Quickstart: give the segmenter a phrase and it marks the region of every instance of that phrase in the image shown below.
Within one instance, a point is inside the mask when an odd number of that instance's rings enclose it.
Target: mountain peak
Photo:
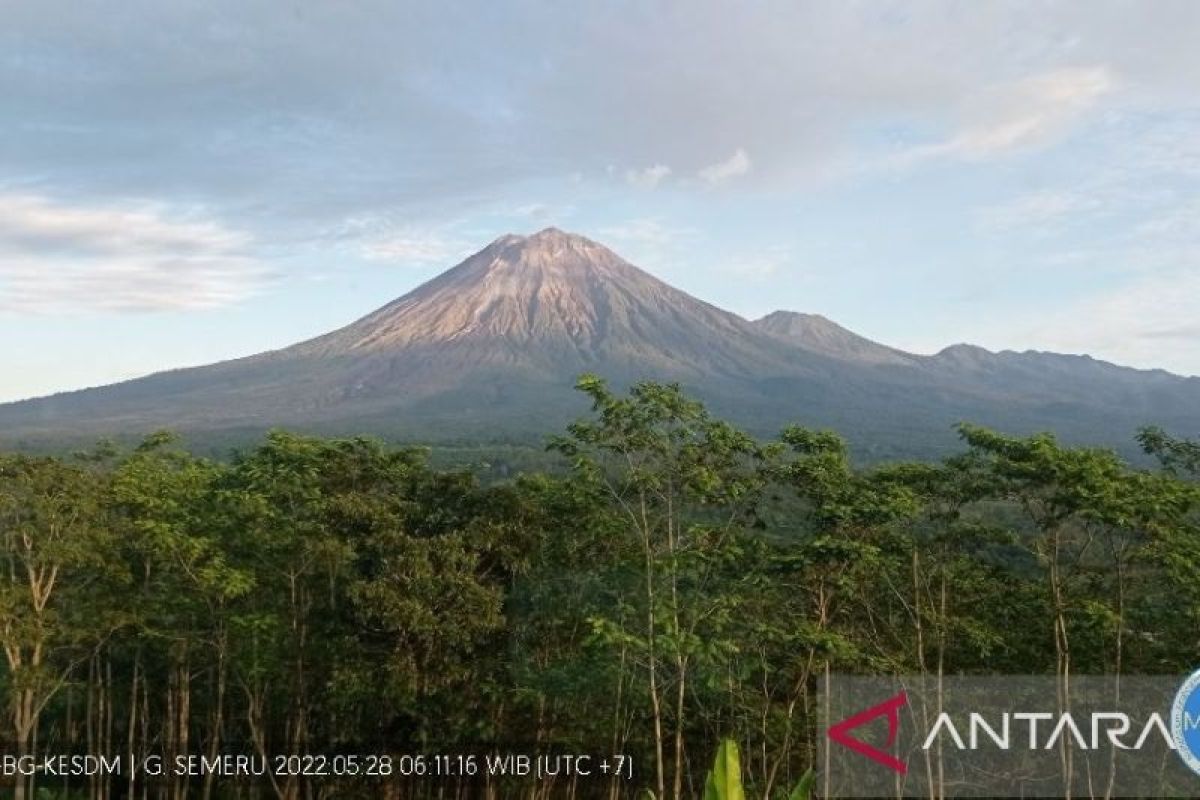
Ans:
[[[909,363],[914,359],[910,354],[878,343],[856,334],[821,315],[781,310],[777,310],[752,323],[763,332],[821,354],[862,363],[885,364]]]
[[[530,234],[507,233],[494,240],[489,247],[506,247],[529,248],[561,246],[592,247],[603,247],[582,235],[566,231],[554,226],[550,226]]]
[[[806,328],[810,329],[817,328],[843,329],[838,325],[821,314],[800,312],[778,309],[757,320],[755,323],[765,328],[774,328],[780,330],[785,328],[790,329]]]
[[[553,226],[549,226],[529,236],[528,239],[536,241],[551,241],[576,240],[589,241],[581,235],[566,232],[559,228]]]
[[[975,367],[992,362],[996,359],[996,354],[980,346],[967,343],[957,343],[944,348],[933,356],[933,358],[962,367]]]
[[[486,248],[470,258],[451,273],[469,263],[474,263],[476,269],[493,270],[509,267],[522,269],[556,267],[563,270],[570,269],[577,272],[582,267],[594,267],[600,264],[626,263],[612,251],[600,244],[581,235],[564,231],[555,227],[548,227],[530,235],[507,234],[496,239]]]
[[[333,355],[368,351],[390,352],[415,346],[437,350],[470,344],[471,359],[492,359],[497,351],[557,361],[571,361],[580,372],[590,363],[624,349],[650,351],[662,347],[653,357],[664,363],[696,358],[724,349],[713,334],[740,337],[755,334],[744,320],[689,296],[627,262],[607,247],[580,235],[549,227],[529,235],[506,234],[454,267],[350,326],[293,348],[309,355]],[[631,352],[620,357],[635,360]]]

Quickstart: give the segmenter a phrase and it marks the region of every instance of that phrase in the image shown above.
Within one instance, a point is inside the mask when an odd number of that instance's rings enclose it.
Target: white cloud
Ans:
[[[324,237],[330,240],[347,242],[356,254],[368,260],[407,266],[434,266],[449,267],[475,248],[478,242],[470,241],[458,230],[463,221],[458,219],[426,224],[397,222],[391,213],[365,215],[348,219]],[[541,206],[529,205],[514,210],[511,214],[535,216],[539,212]]]
[[[943,141],[913,148],[901,154],[897,160],[903,165],[934,158],[948,157],[969,160],[983,160],[1016,151],[1044,146],[1064,136],[1090,112],[1102,97],[1114,89],[1116,82],[1110,70],[1103,66],[1063,68],[1042,73],[1014,82],[995,85],[964,105],[958,131]]]
[[[734,15],[723,2],[647,3],[589,15],[587,25],[578,25],[579,4],[505,4],[503,13],[463,15],[450,7],[428,8],[413,25],[411,3],[309,4],[282,23],[274,4],[259,2],[80,4],[46,0],[14,10],[0,27],[0,51],[8,57],[0,74],[0,123],[6,131],[0,174],[70,185],[100,196],[118,190],[162,197],[183,187],[190,197],[248,207],[267,223],[304,231],[366,208],[466,201],[487,190],[573,171],[595,176],[609,163],[646,168],[668,153],[676,175],[692,175],[737,145],[753,155],[755,180],[769,183],[824,174],[832,161],[876,158],[859,146],[877,129],[952,127],[934,152],[976,158],[1035,142],[1052,123],[1054,105],[1069,109],[1107,92],[1110,75],[1131,88],[1112,109],[1134,103],[1168,109],[1195,104],[1197,3],[1159,3],[1151,10],[1117,0],[1040,7],[1035,25],[1023,3],[974,3],[966,14],[955,3],[803,3],[775,0],[745,5]],[[131,51],[128,32],[144,28],[161,32]],[[1038,107],[1028,114],[1009,107],[1023,95]],[[1000,86],[999,96],[980,99],[979,88]],[[471,53],[471,57],[445,59],[447,52]]]
[[[662,164],[655,164],[640,170],[630,170],[626,172],[626,182],[632,186],[643,189],[655,189],[661,181],[668,177],[672,171],[669,166]]]
[[[66,313],[80,311],[116,312],[201,309],[233,305],[256,293],[270,277],[270,271],[252,255],[252,240],[245,234],[194,214],[172,213],[160,206],[80,206],[27,194],[0,194],[0,310],[19,313]]]
[[[362,254],[369,260],[418,265],[445,264],[453,258],[461,249],[462,244],[446,238],[441,232],[413,230],[396,232],[365,241],[362,245]]]
[[[728,159],[702,168],[698,173],[698,178],[711,185],[718,185],[740,176],[746,175],[752,169],[752,163],[749,156],[745,150],[739,147]]]

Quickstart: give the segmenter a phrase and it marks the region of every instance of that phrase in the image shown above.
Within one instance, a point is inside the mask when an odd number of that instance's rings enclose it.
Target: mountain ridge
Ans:
[[[762,330],[809,349],[838,357],[874,363],[910,363],[921,357],[879,343],[856,334],[822,315],[784,310],[777,310],[752,322]]]
[[[1200,379],[1126,368],[1082,356],[989,351],[972,345],[954,345],[930,356],[911,354],[860,336],[819,315],[780,311],[752,321],[689,295],[631,264],[594,240],[552,228],[527,236],[503,235],[462,262],[347,326],[284,348],[214,364],[168,371],[121,383],[0,406],[0,440],[142,431],[162,427],[198,432],[281,426],[435,439],[547,433],[587,409],[572,387],[577,374],[593,371],[620,385],[643,379],[679,381],[724,415],[764,435],[786,422],[838,428],[859,445],[899,454],[921,454],[953,445],[953,423],[966,419],[1019,433],[1049,428],[1081,441],[1109,444],[1143,424],[1200,428]]]

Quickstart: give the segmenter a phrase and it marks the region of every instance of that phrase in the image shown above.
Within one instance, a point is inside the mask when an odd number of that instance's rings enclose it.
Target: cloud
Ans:
[[[405,226],[397,230],[390,230],[364,236],[359,244],[361,254],[368,260],[406,265],[423,266],[435,265],[447,267],[455,263],[472,248],[471,243],[442,227],[425,228],[414,226]]]
[[[672,172],[669,166],[662,164],[656,164],[640,170],[630,170],[626,172],[626,182],[630,185],[642,189],[655,189],[661,181],[668,177]]]
[[[992,87],[967,104],[963,114],[965,118],[958,132],[942,142],[915,147],[900,155],[899,162],[909,164],[933,158],[947,157],[968,160],[981,160],[1048,144],[1065,135],[1093,109],[1101,98],[1114,88],[1115,82],[1109,69],[1102,66],[1081,68],[1066,68],[1035,75],[1015,82]]]
[[[576,212],[572,205],[529,202],[494,206],[472,217],[451,217],[428,223],[408,221],[411,215],[398,210],[366,214],[348,218],[319,236],[320,242],[344,248],[353,256],[375,262],[400,266],[449,268],[480,249],[486,242],[506,233],[525,233],[554,224],[562,224]]]
[[[362,243],[362,255],[369,260],[422,265],[442,263],[446,263],[457,249],[455,245],[436,233],[420,232],[398,233],[367,240]]]
[[[479,226],[466,217],[454,217],[435,222],[425,223],[408,221],[409,216],[401,211],[388,211],[349,218],[322,236],[323,240],[345,247],[351,256],[382,264],[420,268],[436,267],[443,269],[451,267],[478,250],[485,242],[516,226],[517,231],[528,226],[541,225],[555,213],[554,208],[538,203],[527,203],[522,205],[499,207],[492,211],[490,224]]]
[[[968,127],[947,143],[948,150],[969,157],[984,157],[1022,147],[1038,145],[1066,132],[1076,121],[1095,106],[1098,100],[1114,87],[1114,79],[1106,67],[1062,69],[1035,76],[996,90],[983,111],[984,120]]]
[[[271,278],[271,271],[253,255],[250,236],[194,214],[171,213],[159,205],[119,206],[80,206],[30,194],[0,194],[0,310],[18,313],[67,313],[79,311],[134,312],[202,309],[233,305],[253,295]]]
[[[698,171],[698,177],[705,182],[713,186],[721,184],[733,179],[747,174],[752,166],[751,160],[745,150],[739,147],[729,158],[723,161],[706,166]]]
[[[116,193],[198,202],[235,214],[240,224],[265,238],[331,225],[334,220],[387,207],[460,214],[465,203],[490,203],[507,188],[527,181],[603,176],[606,164],[642,165],[630,170],[634,181],[662,181],[663,154],[668,152],[673,176],[705,173],[717,181],[744,174],[750,155],[714,165],[733,143],[754,157],[747,188],[824,174],[830,163],[878,155],[860,152],[862,131],[911,124],[918,131],[949,130],[923,157],[979,158],[1051,141],[1062,126],[1103,104],[1196,105],[1191,76],[1200,73],[1200,49],[1191,40],[1200,14],[1195,4],[1157,5],[1153,13],[1119,2],[1064,4],[1045,10],[1035,27],[1020,4],[987,4],[968,15],[955,12],[953,3],[906,4],[902,11],[869,3],[799,4],[788,0],[767,0],[732,14],[719,0],[643,5],[588,15],[583,26],[578,3],[500,3],[468,15],[451,5],[363,0],[357,3],[301,3],[282,14],[270,0],[213,0],[206,3],[69,4],[66,0],[16,4],[0,27],[0,173],[14,180],[42,182],[50,191],[109,197]],[[131,31],[154,30],[155,36],[133,37]],[[1116,75],[1128,91],[1111,91]]]

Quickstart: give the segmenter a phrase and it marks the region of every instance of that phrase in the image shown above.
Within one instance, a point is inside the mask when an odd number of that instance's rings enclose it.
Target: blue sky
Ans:
[[[1200,373],[1200,3],[677,2],[519,2],[415,4],[400,2],[50,2],[0,4],[0,401],[45,394],[276,348],[347,323],[412,288],[500,235],[555,226],[589,235],[685,291],[752,318],[779,308],[821,313],[866,336],[922,353],[967,340],[994,349],[1083,351],[1118,363]]]

